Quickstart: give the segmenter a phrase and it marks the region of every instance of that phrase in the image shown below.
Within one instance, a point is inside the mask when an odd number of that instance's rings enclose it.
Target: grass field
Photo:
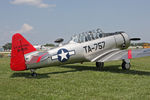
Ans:
[[[103,71],[97,71],[94,63],[75,64],[60,66],[55,66],[41,69],[36,71],[38,74],[37,78],[35,78],[31,77],[30,72],[31,71],[15,72],[11,71],[9,67],[9,59],[11,58],[5,57],[4,58],[0,58],[0,100],[150,100],[150,57],[140,58],[131,60],[131,66],[132,64],[131,70],[127,71],[122,70],[120,64],[121,66],[121,61],[117,61],[113,62],[105,63],[105,67]]]

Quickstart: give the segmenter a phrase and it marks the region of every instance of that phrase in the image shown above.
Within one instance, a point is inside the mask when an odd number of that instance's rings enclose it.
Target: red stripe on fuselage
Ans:
[[[132,50],[128,50],[128,59],[132,59]]]
[[[40,62],[41,58],[47,54],[47,53],[42,54],[44,55],[39,56],[38,60],[37,58],[37,63]]]

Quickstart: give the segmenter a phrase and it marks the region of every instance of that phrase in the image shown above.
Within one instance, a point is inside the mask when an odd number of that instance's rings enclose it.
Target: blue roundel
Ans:
[[[66,49],[59,49],[57,53],[58,57],[58,59],[60,62],[64,62],[68,60],[70,58],[69,51]]]

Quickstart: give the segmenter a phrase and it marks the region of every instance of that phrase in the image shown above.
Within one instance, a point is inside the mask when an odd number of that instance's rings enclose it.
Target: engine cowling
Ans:
[[[116,42],[116,46],[121,49],[127,49],[130,45],[130,39],[128,35],[124,32],[120,32],[119,34],[115,35],[114,35]]]

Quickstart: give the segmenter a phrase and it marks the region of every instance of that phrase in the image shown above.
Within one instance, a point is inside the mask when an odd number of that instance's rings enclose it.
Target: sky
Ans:
[[[40,44],[53,43],[58,38],[64,38],[66,43],[70,39],[72,35],[77,34],[95,29],[100,28],[105,32],[109,32],[124,31],[131,37],[140,37],[142,42],[150,42],[150,0],[1,0],[0,3],[0,47],[7,43],[11,41],[12,35],[18,32],[22,34],[27,40],[33,44]]]

